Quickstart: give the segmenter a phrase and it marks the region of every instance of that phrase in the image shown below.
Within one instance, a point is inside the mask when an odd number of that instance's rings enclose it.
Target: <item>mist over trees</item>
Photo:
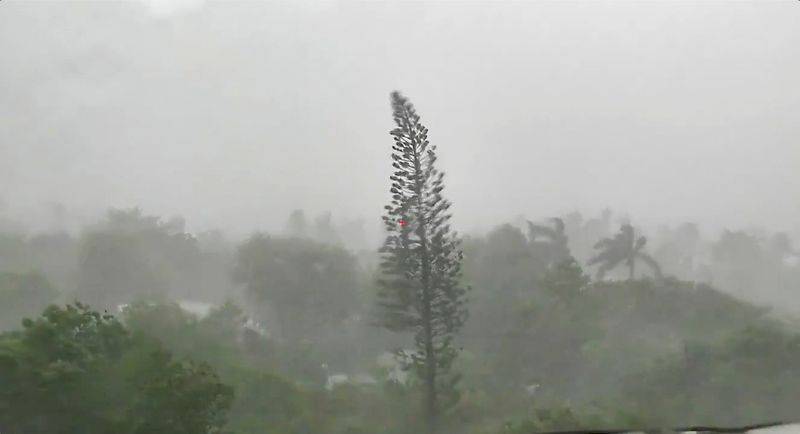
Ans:
[[[338,246],[300,238],[274,238],[257,233],[238,247],[232,280],[243,287],[245,298],[252,309],[259,312],[259,319],[269,322],[277,337],[292,341],[311,338],[326,328],[343,321],[360,310],[359,299],[358,265],[355,256]]]
[[[52,285],[41,272],[32,271],[28,272],[0,272],[0,304],[3,308],[3,314],[0,318],[0,330],[5,330],[16,328],[24,318],[38,314],[42,307],[57,301],[59,295]]]
[[[797,228],[797,86],[786,86],[799,76],[796,17],[786,4],[758,5],[621,4],[541,2],[208,2],[200,0],[138,0],[130,2],[0,2],[0,187],[0,434],[532,434],[550,431],[756,424],[797,418],[800,388],[800,251]],[[398,91],[381,98],[395,84],[409,91],[425,114],[425,125],[410,100]]]
[[[414,327],[400,334],[375,327],[376,302],[399,299],[383,319],[404,319],[387,325],[420,324],[404,320],[415,286],[375,286],[385,276],[377,249],[367,252],[359,236],[330,236],[325,242],[315,223],[338,234],[362,232],[358,221],[303,217],[302,212],[290,212],[286,232],[233,239],[217,229],[188,234],[183,219],[155,217],[139,209],[111,210],[80,232],[28,233],[5,231],[0,238],[0,328],[0,373],[5,388],[1,418],[4,431],[133,423],[129,419],[166,418],[124,400],[102,403],[116,416],[101,420],[86,412],[106,390],[85,382],[102,381],[136,399],[182,400],[159,389],[139,390],[123,376],[106,379],[124,359],[138,378],[152,378],[143,359],[100,353],[90,357],[112,357],[102,367],[59,356],[21,370],[35,351],[57,351],[28,334],[60,329],[62,322],[98,321],[120,331],[120,348],[165,354],[161,360],[189,360],[209,368],[186,366],[173,374],[186,379],[211,368],[218,379],[196,384],[214,395],[197,409],[237,433],[286,432],[409,432],[408,419],[424,420],[424,358],[415,364]],[[800,261],[792,240],[787,234],[731,229],[709,240],[694,223],[660,228],[656,233],[615,231],[613,212],[596,217],[568,214],[557,220],[542,217],[499,225],[485,233],[470,233],[463,238],[462,285],[469,285],[469,319],[457,334],[443,335],[461,350],[449,368],[460,377],[457,393],[441,398],[439,432],[528,432],[532,429],[687,423],[734,424],[791,417],[797,388],[792,352],[799,335],[791,297],[800,282]],[[30,381],[56,369],[68,376],[47,386],[85,399],[72,413],[84,415],[68,423],[54,412],[51,419],[33,418],[30,406],[42,399]],[[387,236],[399,242],[388,254],[403,258],[403,237],[417,244],[414,214],[400,207],[401,214],[387,216]],[[660,279],[644,264],[631,279],[628,263],[632,253],[648,253],[661,267]],[[589,260],[599,253],[620,252],[602,280],[596,279]],[[90,344],[64,336],[64,345],[77,349]],[[91,307],[46,308],[77,300]],[[400,289],[389,300],[379,295],[390,288]]]
[[[79,231],[24,232],[12,222],[0,234],[0,429],[5,433],[71,432],[302,433],[308,432],[401,434],[421,431],[521,434],[537,430],[664,424],[740,424],[793,417],[797,395],[796,345],[800,338],[795,289],[800,285],[800,254],[787,233],[731,228],[710,239],[692,222],[648,232],[633,226],[630,218],[606,210],[595,218],[575,212],[556,217],[525,217],[459,238],[450,227],[450,202],[443,197],[443,173],[437,169],[436,151],[409,100],[393,93],[391,201],[385,210],[383,247],[369,246],[374,239],[361,219],[338,219],[330,212],[309,215],[302,209],[288,210],[283,230],[234,238],[216,228],[190,233],[183,217],[161,218],[139,208],[110,210]]]

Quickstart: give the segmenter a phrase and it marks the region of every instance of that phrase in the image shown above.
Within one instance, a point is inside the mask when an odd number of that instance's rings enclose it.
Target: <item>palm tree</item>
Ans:
[[[553,226],[538,225],[528,221],[529,235],[529,239],[532,245],[536,247],[541,246],[548,254],[548,264],[556,264],[564,260],[570,256],[568,244],[568,238],[565,232],[565,224],[561,218],[551,218],[550,221],[553,222]],[[541,239],[545,241],[538,241]]]
[[[642,251],[647,241],[643,235],[636,238],[634,228],[629,224],[624,224],[616,235],[612,238],[603,239],[596,243],[594,248],[600,251],[588,261],[587,266],[600,265],[597,272],[597,278],[602,279],[607,272],[624,262],[629,270],[629,280],[634,279],[635,265],[636,261],[638,260],[648,265],[653,271],[657,278],[661,278],[661,272],[660,267],[653,257]]]

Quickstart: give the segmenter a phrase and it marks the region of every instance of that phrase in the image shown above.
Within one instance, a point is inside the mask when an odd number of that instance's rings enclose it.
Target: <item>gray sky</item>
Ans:
[[[500,222],[516,215],[547,216],[575,209],[595,212],[605,207],[627,212],[642,223],[695,221],[706,227],[764,225],[776,230],[800,231],[800,9],[798,1],[530,2],[477,1],[405,2],[380,1],[202,2],[195,0],[151,0],[136,2],[57,2],[4,0],[0,7],[0,192],[9,212],[23,213],[36,222],[49,202],[62,201],[75,216],[92,216],[107,206],[140,206],[157,215],[183,214],[195,228],[221,226],[226,230],[281,227],[291,209],[330,210],[338,217],[376,217],[387,198],[391,124],[388,93],[399,88],[414,101],[438,146],[458,224],[463,229]]]

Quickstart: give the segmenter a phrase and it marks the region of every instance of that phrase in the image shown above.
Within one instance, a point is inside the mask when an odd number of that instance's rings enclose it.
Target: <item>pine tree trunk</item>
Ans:
[[[417,217],[418,227],[417,232],[420,242],[421,264],[421,280],[423,301],[422,320],[425,355],[424,380],[425,385],[423,405],[423,411],[425,415],[428,432],[432,434],[435,430],[437,415],[436,362],[433,341],[433,328],[431,308],[432,301],[430,284],[431,260],[428,250],[428,242],[425,210],[421,201],[423,197],[423,182],[421,176],[422,170],[419,152],[415,150],[414,163],[417,178],[415,183],[417,199]]]
[[[433,344],[432,329],[430,318],[429,299],[424,310],[428,313],[423,315],[428,320],[424,320],[425,343],[425,391],[424,410],[426,417],[427,426],[430,433],[434,432],[438,416],[437,407],[436,370],[436,364]]]

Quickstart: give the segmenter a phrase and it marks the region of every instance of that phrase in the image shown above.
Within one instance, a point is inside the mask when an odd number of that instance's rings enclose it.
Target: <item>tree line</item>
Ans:
[[[776,318],[769,310],[717,290],[710,279],[699,279],[697,258],[708,258],[720,276],[739,285],[730,293],[759,289],[771,279],[800,283],[789,238],[777,233],[765,243],[743,232],[728,231],[702,255],[696,227],[684,225],[663,236],[664,241],[649,253],[647,239],[628,221],[612,234],[609,213],[588,222],[573,214],[542,223],[530,221],[501,225],[485,235],[460,237],[450,226],[450,203],[444,195],[444,174],[437,166],[437,150],[412,103],[399,93],[392,93],[391,199],[383,214],[385,240],[378,252],[348,251],[329,213],[309,222],[302,211],[291,212],[284,235],[255,234],[234,247],[220,232],[189,234],[182,219],[163,220],[137,210],[112,210],[76,240],[68,234],[2,235],[0,245],[0,328],[0,407],[0,432],[20,433],[57,432],[241,432],[517,432],[658,421],[669,424],[753,422],[741,419],[792,416],[797,337],[791,323]],[[386,352],[408,379],[376,361],[376,356]],[[193,313],[186,301],[206,301],[208,309]],[[331,378],[346,378],[339,386],[331,386]],[[596,269],[592,280],[582,265]]]

